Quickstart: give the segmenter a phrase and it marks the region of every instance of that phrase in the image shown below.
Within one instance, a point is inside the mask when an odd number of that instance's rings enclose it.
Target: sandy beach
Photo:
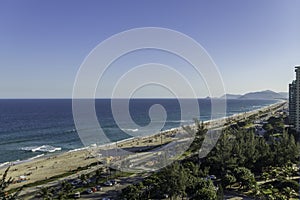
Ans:
[[[66,173],[75,170],[79,167],[84,167],[89,165],[98,161],[100,161],[93,157],[87,149],[82,149],[84,150],[72,151],[50,156],[37,158],[30,161],[14,165],[11,166],[8,176],[15,179],[15,183],[10,186],[10,189],[38,181],[44,180],[54,176]],[[175,128],[156,134],[147,137],[143,137],[133,138],[128,140],[110,144],[97,148],[114,148],[117,146],[124,149],[131,148],[146,148],[166,143],[171,141],[175,138],[171,137],[182,130],[181,128]],[[260,112],[258,111],[264,111],[271,110],[284,102],[280,102],[275,104],[259,109],[252,111],[235,115],[230,117],[206,122],[209,128],[217,127],[224,124],[228,119],[233,120],[237,120],[242,119],[250,115],[255,114]],[[5,166],[0,169],[0,176],[2,176],[6,168]],[[25,179],[22,182],[21,179]]]
[[[66,152],[59,154],[51,156],[37,158],[30,161],[23,162],[16,164],[11,165],[9,172],[9,177],[15,178],[15,182],[9,188],[14,188],[18,187],[41,180],[45,180],[57,175],[63,174],[77,169],[80,167],[85,167],[91,164],[100,161],[91,155],[90,151],[86,149]],[[151,136],[134,138],[118,142],[105,145],[97,148],[111,149],[116,147],[126,149],[144,149],[150,147],[155,146],[169,142],[173,139],[170,136],[178,131],[178,129],[174,129],[165,131],[160,134],[156,134]],[[5,170],[8,166],[0,168],[0,176],[2,176]]]

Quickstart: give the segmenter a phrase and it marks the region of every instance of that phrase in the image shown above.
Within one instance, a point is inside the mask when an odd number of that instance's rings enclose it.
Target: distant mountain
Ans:
[[[230,94],[226,94],[224,95],[219,98],[224,99],[226,98],[227,99],[238,99],[243,95]]]
[[[243,95],[235,94],[226,94],[220,97],[222,99],[257,99],[264,99],[268,100],[279,99],[287,99],[288,97],[288,93],[286,92],[281,92],[277,93],[273,91],[269,90],[264,90],[266,91],[250,92]]]
[[[266,91],[253,92],[247,93],[241,96],[239,99],[269,99],[267,100],[272,99],[279,99],[286,98],[280,94],[270,90],[264,90]]]
[[[288,92],[279,92],[280,95],[284,98],[288,98],[289,94]]]

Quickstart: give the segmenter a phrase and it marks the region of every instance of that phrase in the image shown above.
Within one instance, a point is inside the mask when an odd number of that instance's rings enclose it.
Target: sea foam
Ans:
[[[25,147],[21,148],[21,150],[35,152],[50,152],[61,151],[62,148],[60,147],[56,147],[49,145],[41,145],[43,146],[39,146]]]

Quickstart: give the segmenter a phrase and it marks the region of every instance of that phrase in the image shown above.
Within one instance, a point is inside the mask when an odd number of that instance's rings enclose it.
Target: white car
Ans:
[[[80,198],[80,192],[76,192],[74,195],[74,198]]]

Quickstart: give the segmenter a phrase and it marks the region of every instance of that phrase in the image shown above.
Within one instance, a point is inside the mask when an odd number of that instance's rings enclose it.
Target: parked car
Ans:
[[[74,198],[80,198],[80,192],[76,192],[74,195]]]
[[[107,181],[103,183],[105,187],[106,186],[112,186],[114,184],[110,181]]]
[[[90,183],[93,181],[91,179],[86,179],[88,180],[85,182]]]
[[[117,183],[117,181],[115,180],[110,180],[110,182],[114,185],[118,184]]]
[[[96,186],[97,191],[102,191],[102,187],[99,185]]]
[[[97,191],[96,187],[92,187],[91,189],[94,193],[95,192]]]
[[[82,181],[79,179],[77,179],[73,181],[70,183],[74,186],[75,186],[81,183]]]
[[[94,192],[90,189],[87,189],[85,192],[88,194],[92,194]]]
[[[212,180],[216,180],[217,179],[215,175],[208,175],[210,176],[206,177]]]
[[[82,181],[83,186],[84,185],[87,185],[89,183],[86,181]]]

